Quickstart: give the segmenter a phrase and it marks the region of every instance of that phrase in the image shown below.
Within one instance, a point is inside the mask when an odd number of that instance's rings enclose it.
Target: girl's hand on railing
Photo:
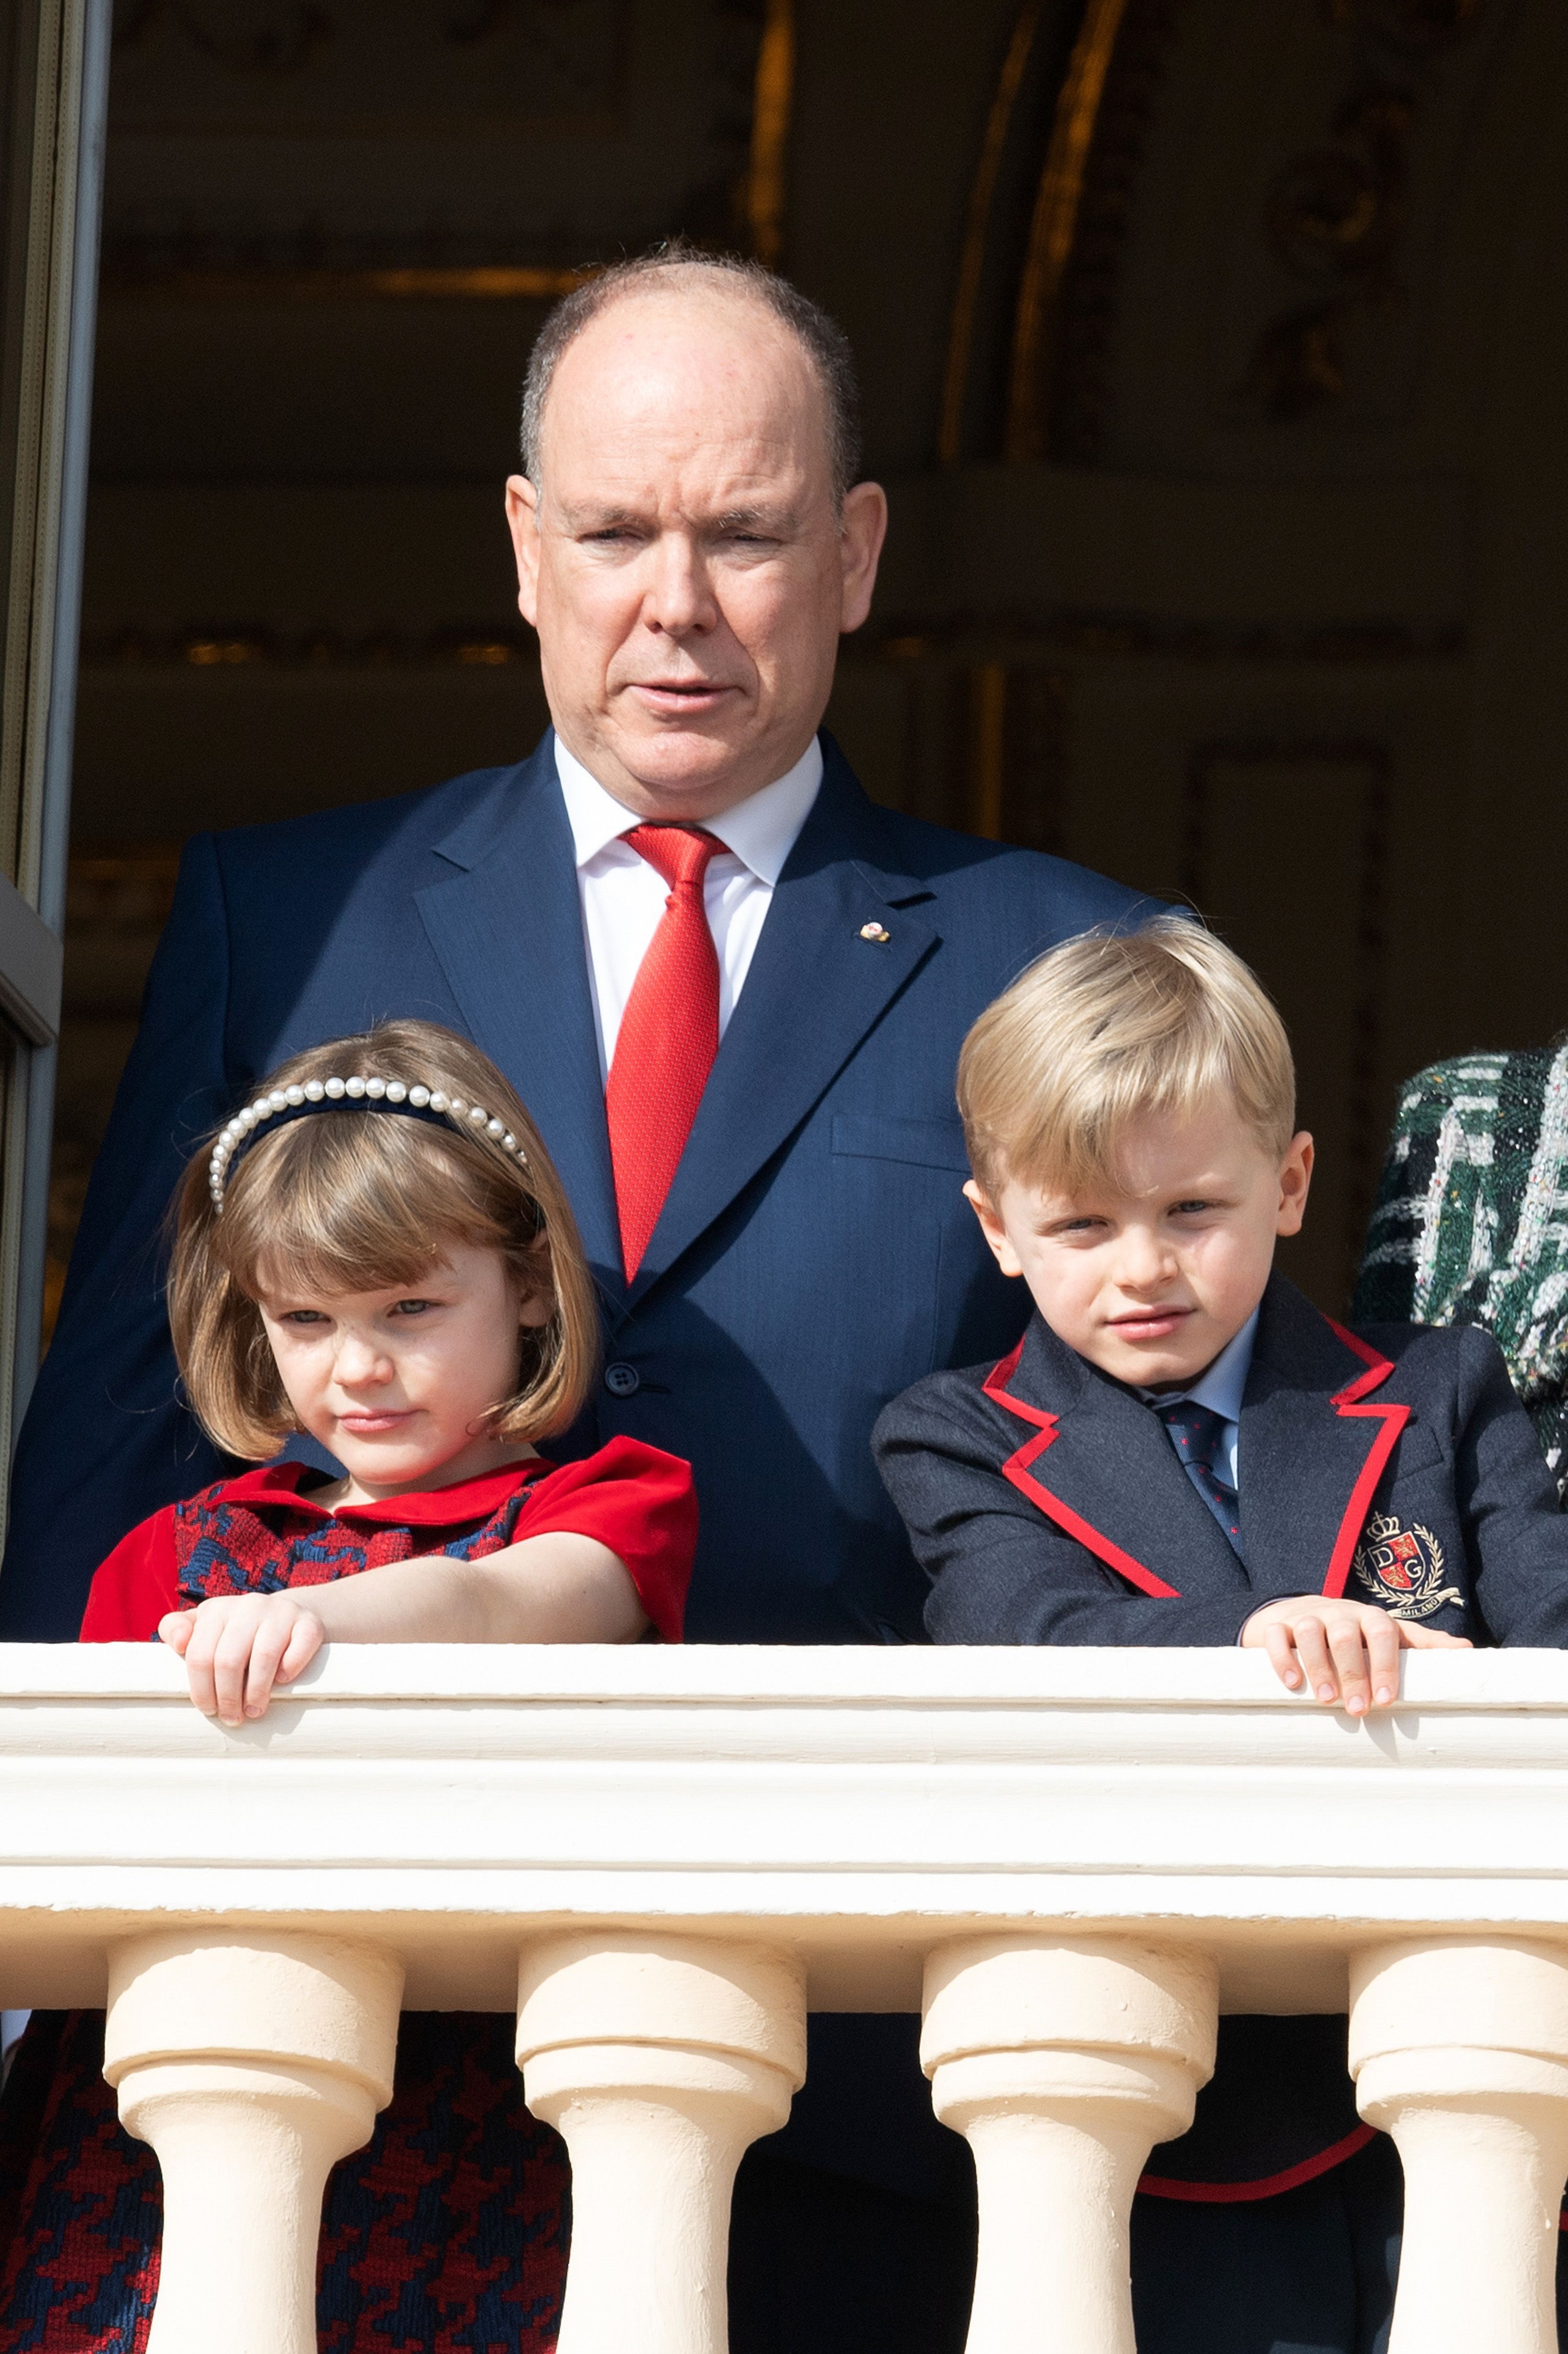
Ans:
[[[159,1624],[159,1638],[185,1660],[191,1698],[198,1709],[231,1727],[263,1716],[275,1687],[291,1683],[315,1655],[326,1635],[321,1618],[291,1592],[213,1597],[195,1607],[167,1615]]]
[[[1257,1610],[1246,1620],[1239,1640],[1244,1648],[1265,1648],[1281,1681],[1292,1691],[1307,1690],[1322,1703],[1341,1705],[1353,1716],[1392,1702],[1397,1698],[1399,1649],[1474,1648],[1468,1639],[1397,1618],[1377,1606],[1320,1596],[1287,1596]]]

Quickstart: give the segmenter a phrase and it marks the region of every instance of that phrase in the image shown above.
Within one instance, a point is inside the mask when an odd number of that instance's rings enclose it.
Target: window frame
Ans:
[[[10,220],[0,259],[0,1038],[5,1049],[0,1099],[0,1423],[5,1471],[35,1377],[40,1348],[52,1123],[63,967],[63,937],[112,0],[18,0],[8,13],[1,154]],[[8,1480],[0,1480],[0,1532]]]

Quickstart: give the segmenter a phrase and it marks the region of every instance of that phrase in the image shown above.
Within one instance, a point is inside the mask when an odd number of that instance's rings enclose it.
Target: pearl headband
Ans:
[[[209,1162],[209,1190],[217,1214],[222,1213],[225,1186],[233,1164],[265,1124],[283,1125],[316,1111],[352,1108],[380,1112],[391,1111],[486,1139],[527,1168],[527,1153],[501,1120],[461,1097],[395,1079],[360,1076],[335,1077],[314,1079],[261,1095],[234,1117],[217,1136]]]

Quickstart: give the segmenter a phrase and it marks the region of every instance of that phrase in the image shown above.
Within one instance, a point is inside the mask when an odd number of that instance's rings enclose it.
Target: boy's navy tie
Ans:
[[[1195,1488],[1216,1518],[1234,1550],[1245,1564],[1245,1557],[1239,1522],[1239,1500],[1237,1490],[1224,1480],[1216,1469],[1224,1430],[1224,1418],[1213,1410],[1187,1399],[1154,1408]]]

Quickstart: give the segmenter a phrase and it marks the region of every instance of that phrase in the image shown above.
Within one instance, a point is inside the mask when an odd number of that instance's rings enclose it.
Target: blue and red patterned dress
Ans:
[[[334,2168],[326,2190],[318,2274],[318,2336],[323,2354],[547,2354],[556,2338],[569,2230],[569,2178],[563,2144],[525,2111],[507,2016],[409,2012],[401,2021],[394,2095],[366,2147]],[[420,1554],[477,1559],[528,1536],[566,1530],[599,1538],[622,1559],[657,1633],[679,1641],[697,1528],[689,1466],[662,1451],[620,1437],[588,1459],[557,1467],[537,1457],[450,1488],[328,1512],[307,1490],[318,1475],[298,1462],[267,1466],[166,1509],[131,1532],[96,1574],[84,1618],[83,1641],[148,1640],[165,1612],[216,1596],[315,1585]],[[154,2154],[120,2127],[113,2094],[104,2082],[101,2013],[36,2013],[17,2052],[0,2110],[0,2354],[142,2354],[156,2295],[162,2221],[161,2179]]]

